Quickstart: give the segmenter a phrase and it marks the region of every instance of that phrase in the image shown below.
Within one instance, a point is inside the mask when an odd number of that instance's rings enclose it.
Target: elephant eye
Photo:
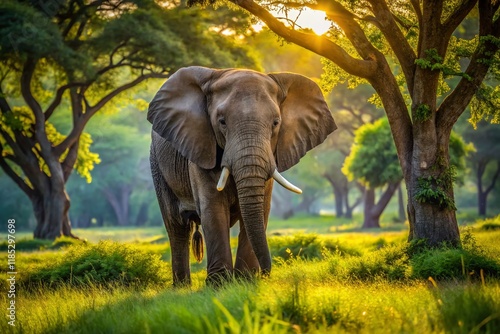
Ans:
[[[280,119],[278,118],[276,118],[273,122],[273,128],[275,128],[280,123]]]
[[[220,124],[224,126],[226,125],[226,122],[224,118],[220,118],[219,121]]]

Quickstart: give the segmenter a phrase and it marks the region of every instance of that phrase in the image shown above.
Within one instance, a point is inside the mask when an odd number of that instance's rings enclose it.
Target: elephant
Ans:
[[[302,75],[291,73],[273,73],[267,74],[245,69],[214,69],[198,66],[179,68],[162,86],[149,104],[147,119],[152,125],[152,140],[150,150],[151,171],[158,201],[171,246],[171,260],[174,285],[190,285],[190,243],[199,262],[203,256],[203,243],[199,228],[201,224],[207,255],[207,284],[219,284],[234,275],[250,276],[270,274],[271,258],[266,236],[266,230],[269,216],[273,179],[292,191],[300,193],[299,189],[282,177],[280,173],[295,165],[307,151],[322,143],[337,127],[320,90],[316,83]],[[230,244],[230,229],[236,222],[241,223],[234,267]]]

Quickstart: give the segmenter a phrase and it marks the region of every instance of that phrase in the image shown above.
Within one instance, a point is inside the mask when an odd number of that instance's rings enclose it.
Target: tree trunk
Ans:
[[[448,156],[449,134],[441,137],[437,142],[433,154],[421,153],[416,161],[420,161],[420,164],[414,162],[411,166],[411,173],[410,182],[407,181],[408,193],[408,216],[410,224],[410,228],[409,241],[423,239],[429,246],[434,247],[445,243],[455,246],[460,246],[460,236],[456,216],[454,200],[452,169],[450,169]],[[416,138],[415,141],[428,141],[428,139]]]
[[[375,202],[375,190],[371,188],[366,188],[364,199],[364,218],[362,228],[380,228],[379,219],[380,215],[376,215],[374,212]]]
[[[361,184],[357,183],[356,183],[358,188],[362,195],[357,198],[355,202],[351,205],[349,203],[349,188],[347,183],[346,187],[347,191],[346,190],[344,200],[345,206],[345,218],[352,219],[353,217],[353,212],[355,208],[363,202],[363,200],[364,194],[366,190]]]
[[[481,216],[486,216],[487,210],[487,193],[478,191],[478,214]]]
[[[37,224],[34,233],[34,238],[41,239],[46,239],[53,240],[62,236],[68,236],[76,238],[71,232],[71,225],[68,212],[70,207],[70,201],[63,187],[57,189],[54,183],[51,182],[51,187],[37,192],[31,199]]]
[[[116,194],[112,189],[106,188],[102,189],[103,192],[106,198],[112,207],[116,217],[119,226],[129,226],[129,202],[130,196],[132,192],[132,187],[129,185],[124,185],[117,189]]]
[[[282,219],[286,220],[294,216],[295,213],[292,205],[291,204],[292,200],[290,192],[280,187],[276,187],[272,194],[272,213]]]
[[[148,211],[149,203],[145,202],[143,202],[140,207],[139,211],[137,215],[136,222],[135,226],[144,226],[148,220]]]
[[[347,218],[352,218],[352,210],[350,213],[350,217],[347,217],[344,211],[344,205],[348,210],[348,206],[347,199],[348,201],[349,190],[348,186],[347,179],[345,179],[339,182],[335,177],[326,173],[322,175],[327,179],[331,186],[333,191],[334,197],[336,217],[338,218],[346,216]]]
[[[500,175],[500,161],[497,161],[497,168],[493,176],[489,186],[484,190],[482,181],[488,162],[479,162],[476,175],[477,180],[478,196],[478,214],[482,216],[486,216],[487,210],[487,198],[489,194],[494,188],[497,180]]]
[[[390,183],[375,205],[375,190],[367,188],[365,194],[364,222],[362,228],[380,228],[380,218],[387,205],[401,182],[394,183]]]
[[[313,195],[304,194],[302,195],[302,199],[301,201],[294,211],[295,212],[305,212],[309,214],[313,213],[312,212],[312,208],[311,207],[317,198]]]
[[[400,185],[397,190],[398,194],[398,221],[402,223],[404,223],[406,220],[406,215],[404,201],[402,187],[402,185]]]
[[[333,191],[334,195],[335,209],[337,218],[343,217],[345,216],[344,209],[344,199],[348,194],[344,193],[339,187],[336,187],[332,184]]]

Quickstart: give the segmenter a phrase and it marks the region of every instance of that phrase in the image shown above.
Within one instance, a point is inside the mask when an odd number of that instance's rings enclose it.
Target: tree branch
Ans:
[[[377,19],[379,29],[381,30],[395,54],[402,68],[410,94],[413,92],[416,54],[401,31],[385,1],[375,0],[368,0],[372,6],[374,14]]]
[[[4,156],[0,156],[0,166],[4,171],[16,184],[27,196],[31,198],[34,194],[34,192],[24,181],[21,177],[19,177],[6,161]],[[0,151],[3,151],[3,147],[0,143]]]
[[[86,85],[85,83],[81,82],[73,82],[75,83],[70,83],[62,86],[57,89],[55,98],[54,99],[44,112],[45,118],[45,120],[48,120],[51,116],[55,110],[60,104],[62,100],[62,97],[67,89],[74,87],[82,86]]]
[[[347,53],[343,48],[324,37],[297,31],[286,27],[283,23],[278,20],[268,11],[256,3],[252,0],[229,0],[259,18],[274,32],[288,41],[298,45],[333,61],[344,70],[350,74],[364,78],[370,77],[376,74],[377,64],[370,58],[363,60],[354,58]]]
[[[411,4],[414,9],[416,15],[418,19],[419,27],[423,26],[422,25],[422,12],[420,7],[420,3],[419,0],[410,0]]]
[[[460,3],[453,13],[449,16],[443,24],[443,31],[445,35],[448,39],[455,30],[466,17],[474,7],[478,0],[465,0],[460,2]]]
[[[491,60],[499,50],[499,46],[487,40],[485,42],[481,37],[490,35],[496,37],[500,37],[500,18],[493,22],[493,16],[500,5],[500,1],[494,5],[486,0],[479,1],[479,32],[480,30],[479,42],[467,68],[465,74],[456,87],[443,101],[437,110],[436,121],[439,127],[448,132],[463,112],[482,83],[489,69]]]
[[[486,194],[487,194],[491,191],[492,191],[495,186],[497,180],[500,175],[500,160],[497,160],[497,168],[495,174],[494,174],[490,184],[484,192]]]
[[[66,182],[69,178],[74,168],[75,163],[78,157],[79,144],[78,139],[69,149],[67,156],[61,164],[63,171],[64,179]]]
[[[374,206],[372,210],[376,212],[377,214],[381,214],[386,207],[389,202],[402,181],[397,181],[399,182],[389,183],[386,189],[382,195]]]
[[[74,125],[69,135],[59,144],[53,148],[53,153],[60,157],[70,146],[74,145],[80,136],[85,126],[92,116],[102,108],[107,103],[112,99],[124,91],[131,88],[148,79],[153,78],[167,78],[168,74],[154,73],[148,73],[150,74],[145,74],[138,77],[134,80],[117,88],[105,96],[93,106],[87,109],[85,114],[74,121]]]
[[[31,82],[35,69],[36,65],[36,61],[30,57],[26,61],[22,71],[21,78],[21,93],[25,101],[28,106],[32,111],[35,117],[35,129],[34,134],[38,143],[40,144],[41,150],[43,156],[50,154],[51,145],[46,135],[45,126],[45,118],[44,114],[40,105],[33,95],[31,91]]]

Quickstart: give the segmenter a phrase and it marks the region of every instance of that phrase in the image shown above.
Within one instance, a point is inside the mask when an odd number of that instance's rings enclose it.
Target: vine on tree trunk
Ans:
[[[444,169],[444,171],[437,176],[418,177],[417,181],[418,183],[415,198],[418,202],[434,205],[438,205],[441,210],[445,210],[446,209],[456,211],[457,209],[454,202],[454,199],[449,195],[452,189],[453,183],[456,178],[456,169],[454,166],[450,166]]]

